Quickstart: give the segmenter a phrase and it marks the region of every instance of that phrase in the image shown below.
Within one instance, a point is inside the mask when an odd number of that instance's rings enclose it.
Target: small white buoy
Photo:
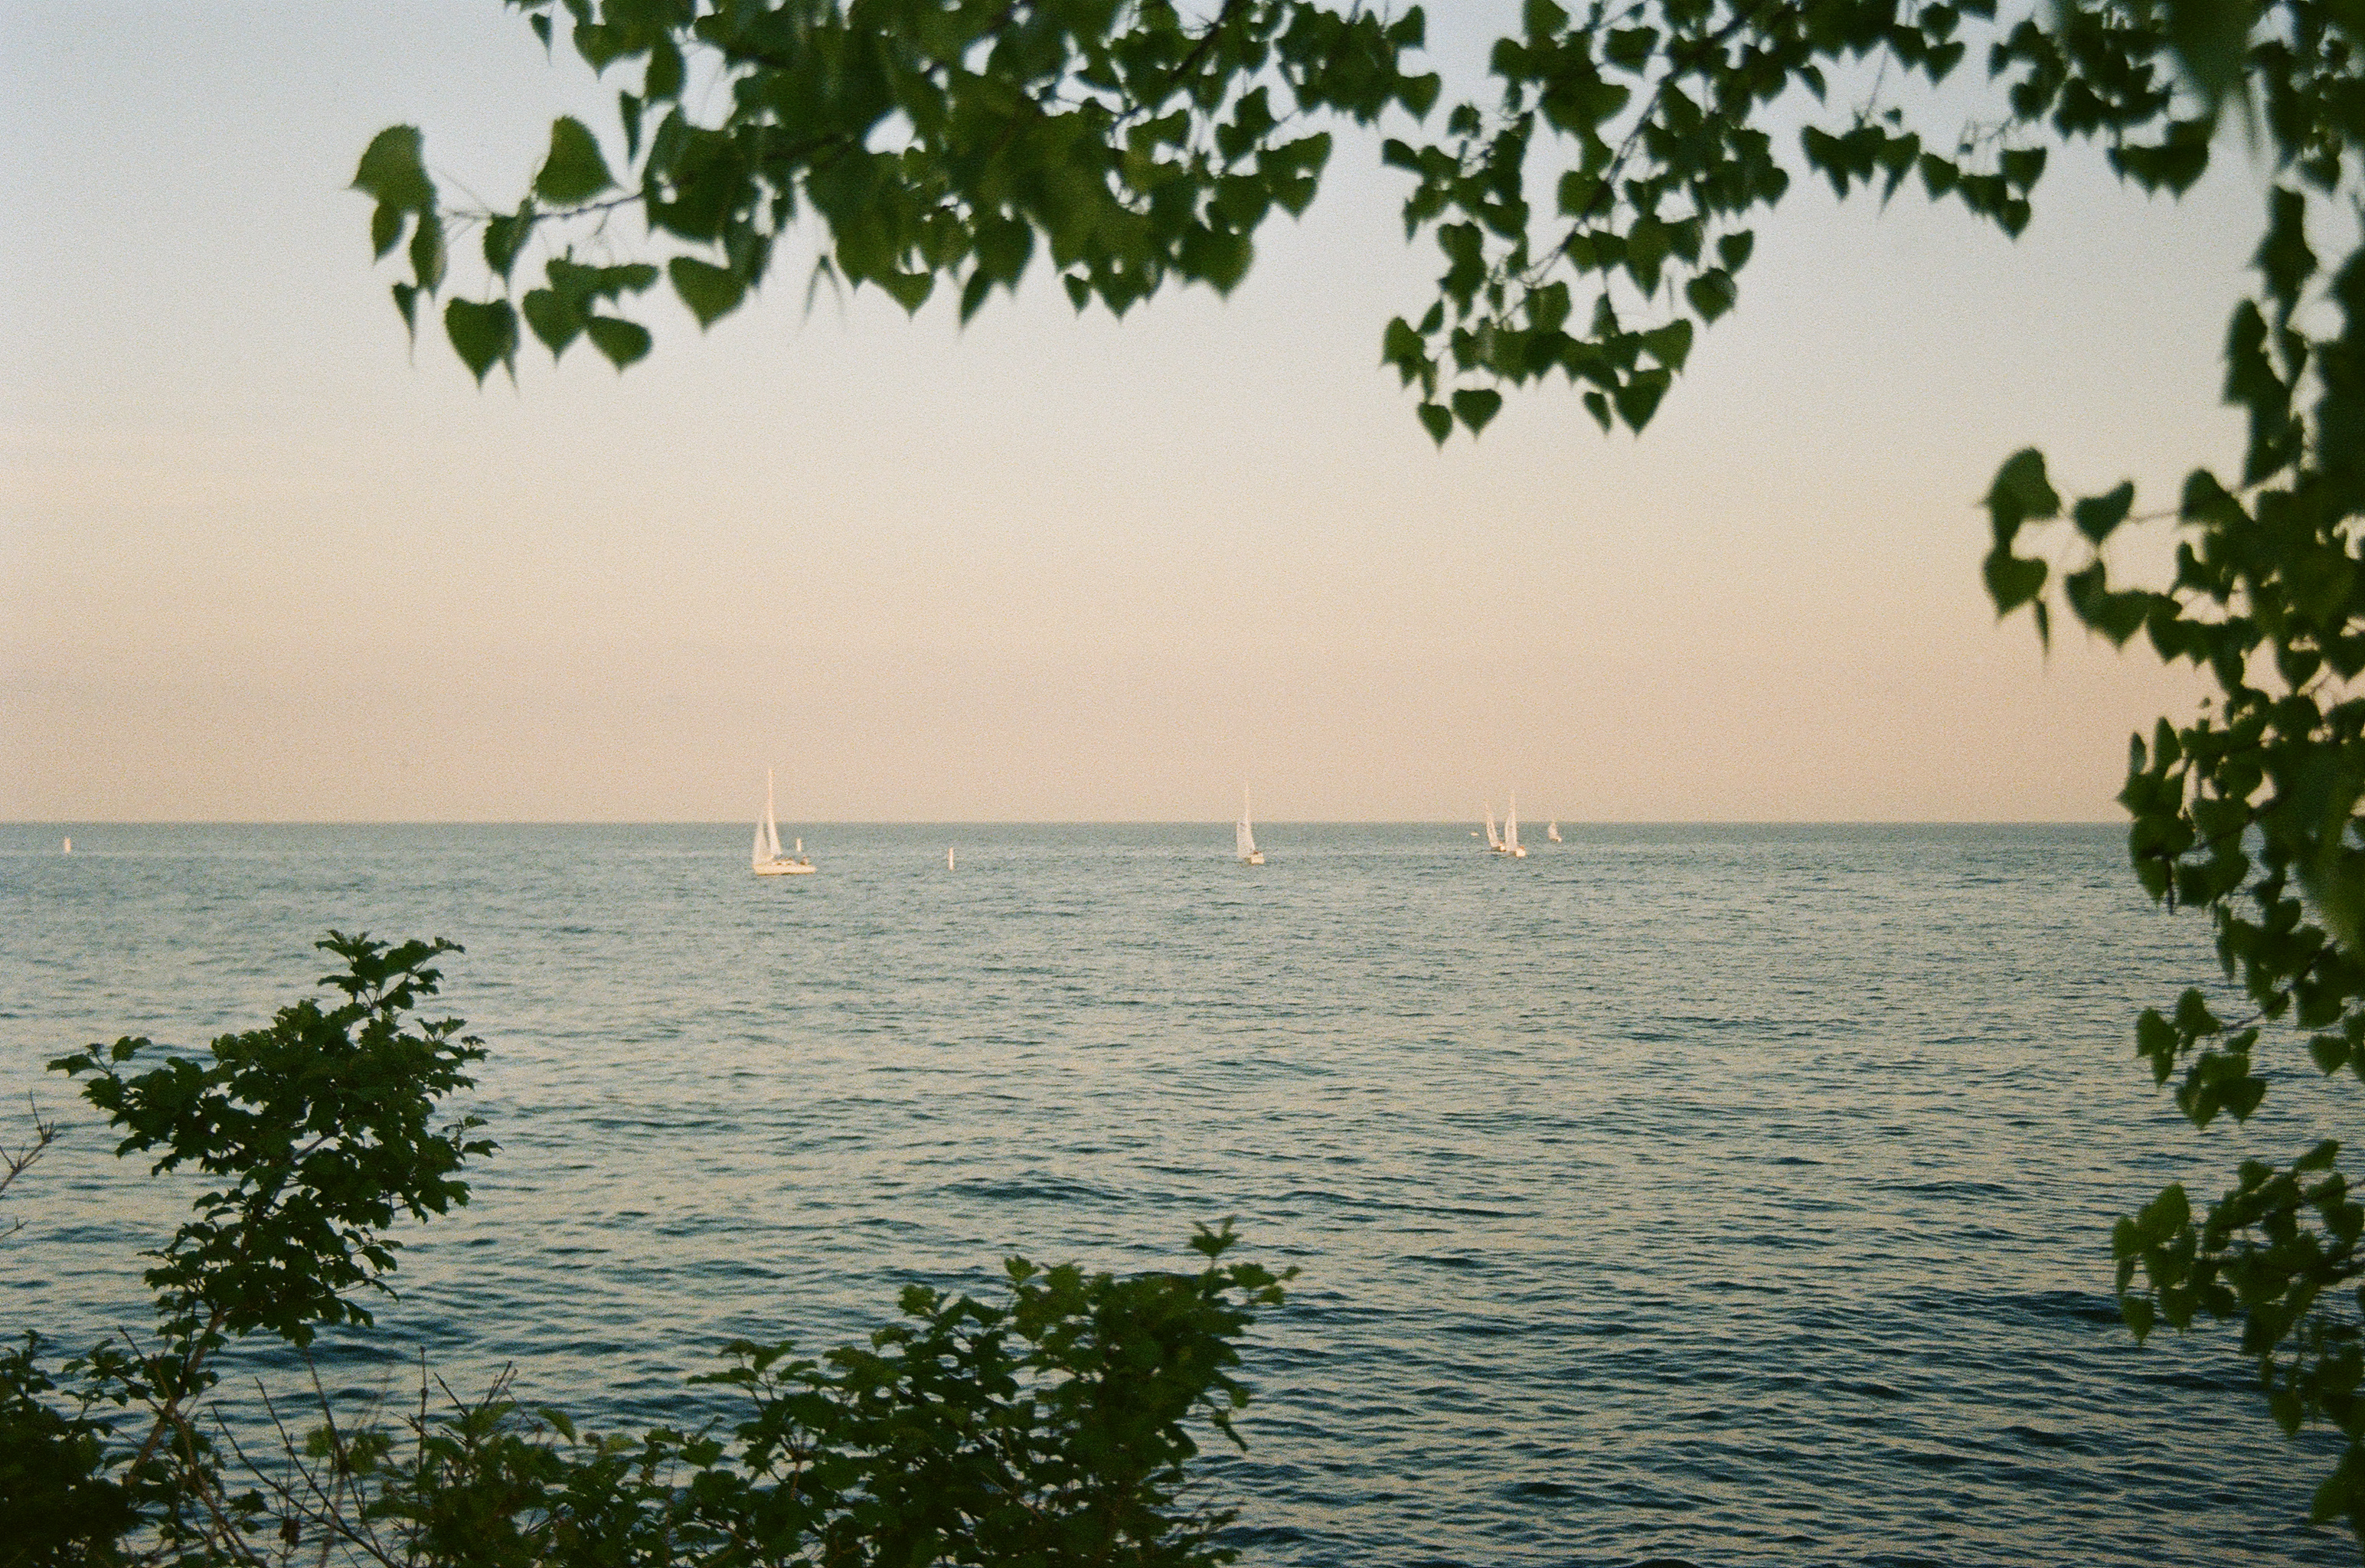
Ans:
[[[62,853],[69,856],[73,851],[73,842],[70,835],[63,839]]]

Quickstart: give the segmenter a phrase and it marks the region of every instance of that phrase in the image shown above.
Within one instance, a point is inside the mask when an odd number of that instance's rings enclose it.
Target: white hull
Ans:
[[[816,868],[809,860],[783,860],[755,863],[751,868],[753,874],[759,876],[803,875],[814,874]]]
[[[1251,851],[1250,853],[1240,857],[1241,863],[1253,866],[1261,866],[1265,864],[1265,858],[1261,851]]]

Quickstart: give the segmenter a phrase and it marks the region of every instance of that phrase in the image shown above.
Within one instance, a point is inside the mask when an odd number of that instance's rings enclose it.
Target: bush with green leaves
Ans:
[[[1121,1276],[1008,1260],[997,1301],[907,1287],[900,1321],[860,1344],[801,1358],[789,1342],[729,1344],[723,1370],[690,1378],[734,1396],[740,1417],[626,1437],[584,1434],[559,1410],[524,1407],[507,1378],[465,1400],[423,1372],[416,1410],[341,1405],[315,1383],[289,1409],[266,1395],[262,1414],[282,1437],[275,1451],[253,1455],[206,1404],[231,1342],[258,1335],[306,1351],[322,1327],[366,1328],[402,1246],[391,1228],[467,1203],[464,1163],[493,1150],[467,1115],[436,1126],[435,1113],[485,1051],[458,1021],[408,1017],[438,986],[445,941],[388,944],[334,933],[319,945],[345,962],[323,981],[344,1000],[282,1008],[271,1025],[138,1070],[151,1042],[127,1038],[56,1060],[121,1135],[117,1153],[151,1155],[151,1176],[187,1165],[210,1185],[146,1273],[158,1316],[151,1344],[113,1338],[53,1367],[39,1334],[0,1353],[0,1568],[131,1568],[146,1564],[375,1564],[381,1568],[859,1567],[915,1564],[1190,1565],[1231,1561],[1219,1538],[1231,1515],[1208,1504],[1190,1470],[1199,1421],[1237,1442],[1239,1343],[1260,1309],[1282,1303],[1284,1278],[1230,1260],[1231,1226],[1197,1233],[1195,1271]],[[28,1168],[53,1134],[45,1124],[0,1189]]]
[[[1491,95],[1439,109],[1441,76],[1420,67],[1424,12],[1303,0],[508,0],[544,40],[622,80],[612,135],[562,118],[527,192],[499,211],[445,205],[412,126],[380,133],[357,170],[380,256],[408,241],[410,274],[393,290],[406,323],[444,283],[452,241],[480,230],[488,287],[444,306],[445,335],[477,378],[514,359],[523,324],[555,354],[583,336],[622,368],[652,345],[623,308],[664,277],[702,325],[735,308],[801,225],[825,274],[917,308],[946,283],[967,317],[1041,262],[1077,303],[1124,312],[1170,283],[1239,284],[1264,220],[1313,201],[1339,123],[1383,126],[1380,158],[1407,175],[1404,222],[1442,258],[1435,297],[1384,325],[1379,346],[1435,440],[1485,428],[1510,388],[1559,377],[1603,430],[1648,424],[1704,329],[1737,304],[1758,220],[1805,174],[1846,197],[1918,193],[2017,237],[2032,221],[2052,151],[2086,142],[2144,192],[2181,195],[2204,174],[2229,123],[2270,176],[2255,260],[2260,286],[2232,309],[2223,390],[2249,417],[2248,446],[2230,476],[2197,465],[2172,506],[2140,513],[2125,483],[2066,508],[2035,450],[2010,457],[1991,487],[1986,586],[2001,612],[2029,610],[2043,638],[2062,607],[2096,633],[2204,670],[2217,689],[2199,718],[2135,740],[2124,794],[2135,873],[2151,898],[2207,912],[2250,1015],[2224,1020],[2196,989],[2139,1020],[2140,1058],[2196,1125],[2251,1115],[2268,1090],[2270,1042],[2295,1037],[2323,1074],[2365,1076],[2365,260],[2357,224],[2365,118],[2365,5],[2344,0],[1599,0],[1577,9],[1530,0],[1485,55]],[[2129,1326],[2235,1320],[2285,1430],[2325,1419],[2349,1439],[2313,1511],[2365,1532],[2365,1219],[2328,1145],[2242,1166],[2232,1190],[2200,1212],[2173,1186],[2120,1226],[2113,1242]],[[2105,547],[2131,522],[2180,531],[2172,581],[2114,580]],[[618,244],[604,219],[629,207],[647,220],[640,254]],[[539,245],[542,278],[512,301],[520,267]]]

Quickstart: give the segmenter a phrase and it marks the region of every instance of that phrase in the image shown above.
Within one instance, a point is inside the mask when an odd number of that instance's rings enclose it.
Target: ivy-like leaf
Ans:
[[[413,266],[414,281],[421,291],[432,295],[439,289],[445,274],[446,256],[443,228],[440,215],[429,212],[421,214],[417,223],[409,250],[409,255]]]
[[[372,241],[375,258],[383,258],[401,239],[406,220],[404,210],[380,202],[374,209],[372,219]]]
[[[745,293],[745,281],[729,269],[688,257],[676,257],[668,263],[667,272],[676,291],[703,329],[741,304]]]
[[[1453,412],[1474,437],[1481,432],[1500,409],[1503,400],[1500,393],[1485,388],[1454,390],[1451,399]]]
[[[1990,513],[1993,536],[2000,550],[2007,548],[2025,521],[2049,519],[2059,515],[2060,498],[2049,484],[2042,454],[2034,449],[2024,449],[2013,454],[2001,465],[1984,503]]]
[[[546,203],[566,207],[583,202],[611,188],[614,182],[592,133],[578,119],[564,116],[553,123],[549,153],[533,185],[534,194]]]
[[[436,203],[435,191],[422,166],[422,133],[414,126],[395,126],[380,131],[364,150],[351,187],[374,196],[382,206],[400,211],[432,211]]]
[[[582,311],[568,304],[560,294],[550,288],[538,288],[528,292],[521,300],[522,313],[531,330],[557,358],[584,330],[588,320]]]
[[[510,277],[517,257],[532,228],[533,209],[530,201],[512,215],[497,215],[487,220],[483,241],[483,249],[488,265],[505,281]]]
[[[2073,520],[2079,532],[2096,544],[2102,544],[2129,514],[2135,493],[2133,483],[2127,481],[2102,497],[2081,498],[2073,507]]]
[[[586,333],[594,346],[621,372],[647,354],[652,347],[651,334],[639,324],[615,318],[592,315],[586,323]]]
[[[516,312],[506,299],[498,299],[481,303],[454,298],[445,309],[445,325],[451,344],[480,385],[495,364],[512,364],[518,340]]]
[[[1983,564],[1983,574],[1991,599],[2001,616],[2035,599],[2049,575],[2046,562],[2012,555],[2009,549],[2000,544],[1988,554]]]

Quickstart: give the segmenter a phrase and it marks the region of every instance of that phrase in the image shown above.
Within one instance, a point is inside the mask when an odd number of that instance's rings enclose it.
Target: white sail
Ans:
[[[803,857],[801,838],[797,842],[797,852],[794,858],[782,855],[778,827],[773,773],[768,769],[764,813],[756,825],[752,856],[752,870],[759,876],[811,875],[816,868]]]
[[[1563,842],[1555,819],[1548,823],[1547,834],[1548,840],[1552,843],[1558,843]]]
[[[764,822],[758,821],[755,826],[753,846],[751,853],[751,866],[760,868],[767,862],[768,855]]]
[[[1243,810],[1241,818],[1236,825],[1236,846],[1239,857],[1245,861],[1258,857],[1259,853],[1253,835],[1248,787],[1243,785]]]
[[[1504,843],[1498,832],[1489,802],[1485,809],[1485,837],[1490,849],[1499,851],[1504,848]]]
[[[1503,839],[1503,846],[1508,853],[1519,856],[1519,850],[1516,808],[1516,797],[1515,792],[1510,798],[1506,816]]]

